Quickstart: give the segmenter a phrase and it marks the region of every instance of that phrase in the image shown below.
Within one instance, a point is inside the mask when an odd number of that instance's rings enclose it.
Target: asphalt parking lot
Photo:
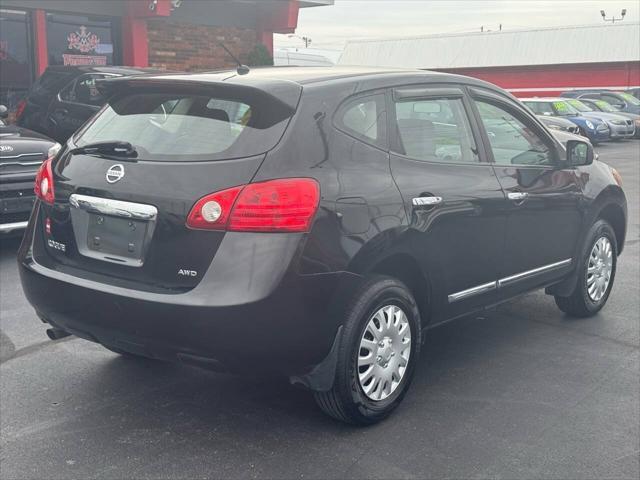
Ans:
[[[414,383],[403,404],[389,420],[368,429],[356,429],[335,422],[321,414],[310,395],[277,379],[249,379],[217,374],[183,366],[122,358],[86,341],[71,337],[55,342],[47,340],[45,329],[21,293],[15,260],[16,240],[3,240],[0,261],[0,354],[0,475],[1,479],[68,478],[442,478],[640,478],[640,260],[640,140],[597,146],[600,159],[617,168],[622,175],[629,203],[629,228],[625,250],[619,261],[615,287],[604,311],[589,320],[567,319],[542,292],[527,295],[487,313],[484,318],[467,318],[430,332]]]

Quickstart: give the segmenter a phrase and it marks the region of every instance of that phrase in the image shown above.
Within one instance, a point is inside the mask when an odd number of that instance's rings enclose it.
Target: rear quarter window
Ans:
[[[78,146],[107,141],[123,141],[131,143],[137,151],[139,160],[189,161],[227,159],[256,155],[268,151],[279,141],[293,112],[291,108],[266,95],[254,95],[247,98],[231,98],[207,94],[177,94],[169,92],[145,93],[140,92],[111,99],[101,114],[75,139]]]
[[[357,97],[346,102],[343,106],[339,108],[336,114],[335,119],[336,126],[341,130],[365,142],[382,148],[386,148],[386,117],[385,98],[383,94],[371,94]]]

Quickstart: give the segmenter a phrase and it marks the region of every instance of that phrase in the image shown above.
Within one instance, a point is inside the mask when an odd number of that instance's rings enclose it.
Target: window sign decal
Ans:
[[[557,112],[561,113],[565,113],[568,112],[567,104],[563,101],[556,101],[558,102],[554,102],[553,105]]]
[[[78,31],[70,33],[67,38],[68,42],[68,48],[71,50],[78,50],[82,53],[88,53],[96,50],[96,48],[100,42],[99,36],[88,31],[87,26],[81,25]]]
[[[107,66],[107,56],[85,55],[62,54],[63,60],[63,65],[80,66]]]

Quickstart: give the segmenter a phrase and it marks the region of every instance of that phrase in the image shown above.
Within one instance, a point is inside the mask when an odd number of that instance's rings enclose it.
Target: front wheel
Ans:
[[[352,424],[367,425],[375,423],[385,418],[398,406],[410,385],[418,358],[421,340],[419,312],[412,294],[404,284],[393,278],[376,275],[367,281],[353,300],[346,313],[333,386],[329,391],[314,393],[317,403],[324,412],[337,419]]]
[[[563,312],[576,317],[586,317],[594,315],[606,304],[614,282],[617,263],[617,246],[615,233],[609,223],[603,220],[597,220],[589,231],[578,269],[578,279],[573,292],[567,297],[555,297],[556,304]]]

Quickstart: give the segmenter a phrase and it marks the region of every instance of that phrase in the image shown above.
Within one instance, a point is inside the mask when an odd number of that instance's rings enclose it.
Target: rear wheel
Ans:
[[[616,271],[617,253],[617,246],[615,234],[610,224],[603,220],[597,220],[589,231],[578,269],[578,279],[573,292],[567,297],[555,297],[556,303],[561,310],[570,315],[578,317],[587,317],[596,314],[606,303],[613,285]]]
[[[315,399],[322,410],[329,415],[344,422],[362,425],[373,424],[387,417],[400,403],[412,380],[420,348],[420,320],[416,303],[407,287],[399,281],[389,277],[377,276],[370,279],[360,290],[347,310],[333,386],[330,391],[314,393]]]

